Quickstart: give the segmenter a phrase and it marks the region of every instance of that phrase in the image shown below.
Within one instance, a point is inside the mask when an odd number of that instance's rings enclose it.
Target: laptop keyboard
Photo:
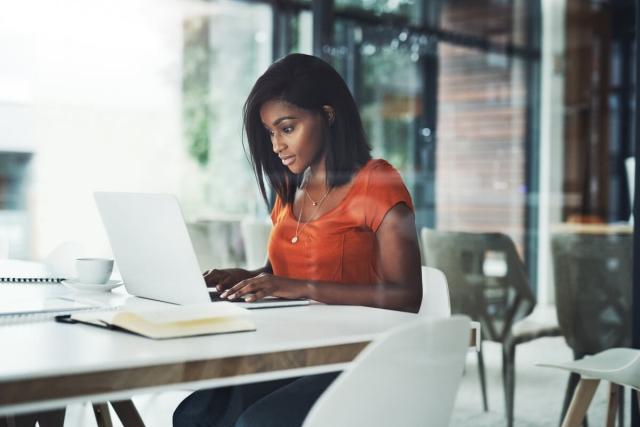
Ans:
[[[241,298],[227,299],[229,298],[221,298],[219,293],[215,292],[210,292],[210,298],[212,302],[224,301],[235,302],[245,302],[245,300]]]

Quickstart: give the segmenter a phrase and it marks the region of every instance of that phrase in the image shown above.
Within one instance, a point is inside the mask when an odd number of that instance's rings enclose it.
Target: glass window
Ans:
[[[439,43],[438,134],[436,184],[437,227],[441,229],[481,232],[500,232],[510,235],[522,250],[524,243],[525,221],[525,208],[527,193],[525,182],[526,92],[525,68],[523,62],[510,57],[444,43]]]
[[[337,10],[350,8],[366,10],[378,15],[385,14],[392,14],[406,18],[409,23],[420,23],[422,7],[423,1],[413,0],[335,0],[335,6]]]
[[[439,23],[440,28],[447,32],[476,37],[482,40],[499,44],[513,44],[523,46],[527,43],[526,39],[528,20],[535,19],[529,12],[528,8],[535,2],[524,0],[442,0],[441,5],[441,13]]]
[[[178,194],[188,219],[225,213],[266,213],[242,147],[241,111],[243,102],[253,82],[271,61],[271,6],[241,2],[168,0],[69,1],[63,7],[39,0],[12,3],[3,8],[0,29],[0,159],[15,151],[31,158],[25,181],[16,187],[14,167],[23,163],[11,160],[11,169],[1,160],[0,212],[15,206],[24,211],[24,221],[0,215],[0,228],[21,229],[19,243],[13,242],[8,252],[17,257],[40,258],[63,240],[85,241],[93,253],[110,253],[91,192],[98,190],[161,192]]]
[[[380,26],[360,26],[348,21],[340,21],[335,25],[337,45],[331,49],[333,63],[340,71],[350,86],[358,102],[365,130],[373,150],[372,156],[386,159],[401,172],[413,196],[419,226],[426,225],[427,205],[421,186],[425,177],[422,171],[416,168],[416,147],[417,135],[422,132],[422,117],[424,113],[422,72],[424,65],[421,59],[427,52],[428,39],[401,30]]]

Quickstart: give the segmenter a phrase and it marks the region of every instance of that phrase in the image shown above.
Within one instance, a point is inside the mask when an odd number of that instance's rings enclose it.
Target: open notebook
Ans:
[[[73,313],[69,315],[56,317],[57,322],[70,323],[81,323],[111,329],[124,331],[155,339],[163,339],[225,333],[252,331],[257,330],[249,311],[229,302],[210,303],[189,305],[168,305],[158,308],[88,313]]]

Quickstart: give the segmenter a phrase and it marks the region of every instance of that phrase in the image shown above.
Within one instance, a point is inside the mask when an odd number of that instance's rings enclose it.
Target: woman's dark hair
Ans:
[[[301,183],[301,177],[294,174],[283,165],[277,154],[273,152],[270,138],[261,120],[260,111],[263,104],[272,100],[280,100],[310,112],[320,113],[324,117],[322,106],[331,106],[336,114],[330,127],[326,119],[325,146],[326,154],[327,184],[330,188],[337,187],[349,181],[352,175],[371,158],[370,153],[371,149],[366,140],[360,116],[355,102],[346,84],[339,74],[326,62],[316,57],[302,54],[290,54],[273,63],[255,83],[245,103],[243,111],[243,120],[251,157],[251,161],[261,193],[268,204],[264,180],[265,173],[271,186],[285,204],[293,203],[296,189]]]

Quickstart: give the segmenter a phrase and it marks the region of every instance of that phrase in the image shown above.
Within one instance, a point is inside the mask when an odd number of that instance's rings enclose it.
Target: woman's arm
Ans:
[[[385,216],[376,233],[375,262],[376,269],[381,279],[379,284],[352,284],[298,280],[274,276],[266,272],[254,277],[242,281],[223,293],[222,297],[243,298],[252,301],[271,295],[286,298],[308,298],[321,302],[331,304],[361,305],[415,312],[419,310],[422,298],[421,263],[414,214],[408,206],[402,203],[392,208]]]

